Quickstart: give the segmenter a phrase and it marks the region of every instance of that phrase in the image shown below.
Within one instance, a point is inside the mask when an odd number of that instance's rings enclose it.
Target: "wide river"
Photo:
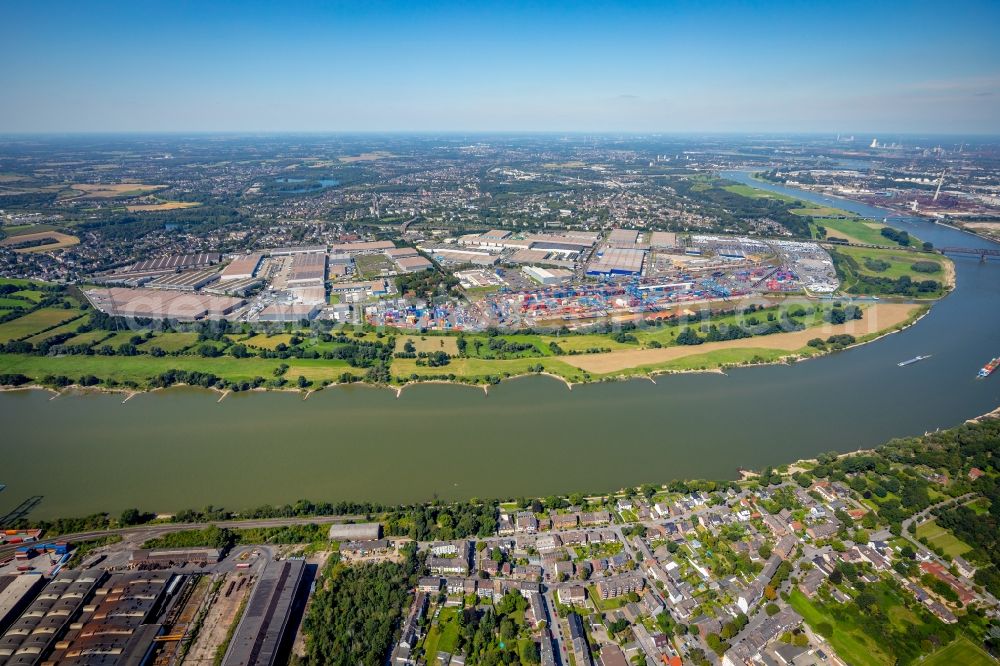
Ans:
[[[290,393],[237,394],[218,403],[218,393],[181,388],[136,396],[123,405],[121,395],[86,394],[57,397],[38,390],[0,393],[0,455],[0,516],[32,495],[44,496],[33,516],[79,515],[101,510],[116,512],[130,506],[157,512],[212,504],[236,509],[306,498],[321,500],[355,499],[396,503],[434,498],[503,497],[582,491],[605,491],[627,485],[695,477],[734,478],[739,467],[760,468],[832,450],[843,451],[876,445],[888,439],[951,426],[1000,406],[1000,375],[980,382],[973,377],[984,362],[1000,353],[1000,263],[956,258],[958,287],[913,328],[849,351],[793,365],[738,369],[726,374],[692,374],[568,388],[548,378],[523,378],[484,391],[456,385],[427,385],[407,388],[399,399],[389,390],[355,386],[324,390],[306,399]],[[889,222],[939,246],[984,247],[987,240],[918,219],[891,218]],[[801,192],[767,184],[767,188],[881,219],[887,213],[864,205]],[[929,360],[900,369],[896,363],[920,354],[933,354]],[[727,177],[749,183],[747,175],[736,171]]]

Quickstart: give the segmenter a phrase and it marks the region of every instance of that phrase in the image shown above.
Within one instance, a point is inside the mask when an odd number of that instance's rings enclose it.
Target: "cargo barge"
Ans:
[[[979,378],[985,378],[991,375],[1000,365],[1000,357],[995,357],[989,362],[981,368],[977,376]]]

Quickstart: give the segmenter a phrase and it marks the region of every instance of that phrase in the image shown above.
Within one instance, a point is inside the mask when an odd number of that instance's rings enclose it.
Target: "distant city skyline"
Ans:
[[[8,29],[0,43],[1,132],[395,132],[773,132],[1000,134],[1000,2],[837,3],[822,7],[800,2],[643,3],[405,3],[389,1],[359,3],[174,2],[14,3],[3,8]]]

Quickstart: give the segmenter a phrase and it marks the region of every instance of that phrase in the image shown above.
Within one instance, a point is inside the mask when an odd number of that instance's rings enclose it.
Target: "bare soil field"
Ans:
[[[363,153],[356,156],[348,156],[338,157],[339,161],[343,163],[351,163],[371,161],[392,157],[392,153],[385,151],[376,151]]]
[[[214,602],[208,611],[197,637],[183,661],[183,665],[210,666],[215,663],[216,648],[223,643],[230,628],[238,620],[237,613],[243,600],[252,589],[251,577],[236,573],[230,573],[225,577]]]
[[[171,201],[155,204],[146,204],[130,205],[126,207],[129,212],[146,212],[165,211],[189,208],[200,206],[200,202],[189,202]]]
[[[0,246],[14,246],[14,252],[25,253],[44,252],[69,247],[77,244],[81,241],[77,237],[53,231],[44,231],[35,233],[15,235],[7,238],[0,242]],[[34,241],[49,238],[55,240],[55,243],[51,243],[29,247],[16,247]]]
[[[718,350],[746,348],[783,350],[793,352],[805,347],[808,341],[817,337],[826,338],[832,335],[849,334],[859,338],[894,327],[907,320],[918,305],[904,304],[886,304],[880,303],[866,309],[863,319],[836,325],[827,325],[798,331],[719,342],[711,342],[698,345],[665,347],[657,349],[625,350],[596,354],[565,356],[559,357],[560,361],[594,374],[609,373],[631,368],[658,364],[684,357]]]
[[[151,185],[136,183],[122,183],[118,184],[72,184],[72,189],[83,193],[82,196],[89,198],[113,198],[127,196],[136,196],[146,194],[165,187],[164,185]]]

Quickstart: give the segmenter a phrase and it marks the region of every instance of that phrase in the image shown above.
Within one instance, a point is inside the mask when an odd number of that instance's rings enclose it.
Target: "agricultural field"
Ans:
[[[50,307],[34,311],[16,319],[0,324],[0,342],[5,343],[13,340],[17,340],[31,336],[80,316],[82,312],[77,309],[69,309]]]
[[[64,248],[79,244],[80,241],[78,237],[54,231],[43,231],[41,232],[11,236],[0,242],[0,246],[12,247],[15,252],[24,253],[45,252]],[[23,244],[48,239],[54,242],[22,248]]]
[[[923,538],[929,542],[933,548],[939,548],[947,555],[953,557],[965,555],[972,548],[960,540],[950,531],[938,525],[934,519],[921,524],[917,526],[916,535],[918,539]]]
[[[752,187],[744,184],[733,184],[722,187],[727,191],[749,198],[756,198],[773,199],[792,203],[800,200],[795,198],[782,194]]]

